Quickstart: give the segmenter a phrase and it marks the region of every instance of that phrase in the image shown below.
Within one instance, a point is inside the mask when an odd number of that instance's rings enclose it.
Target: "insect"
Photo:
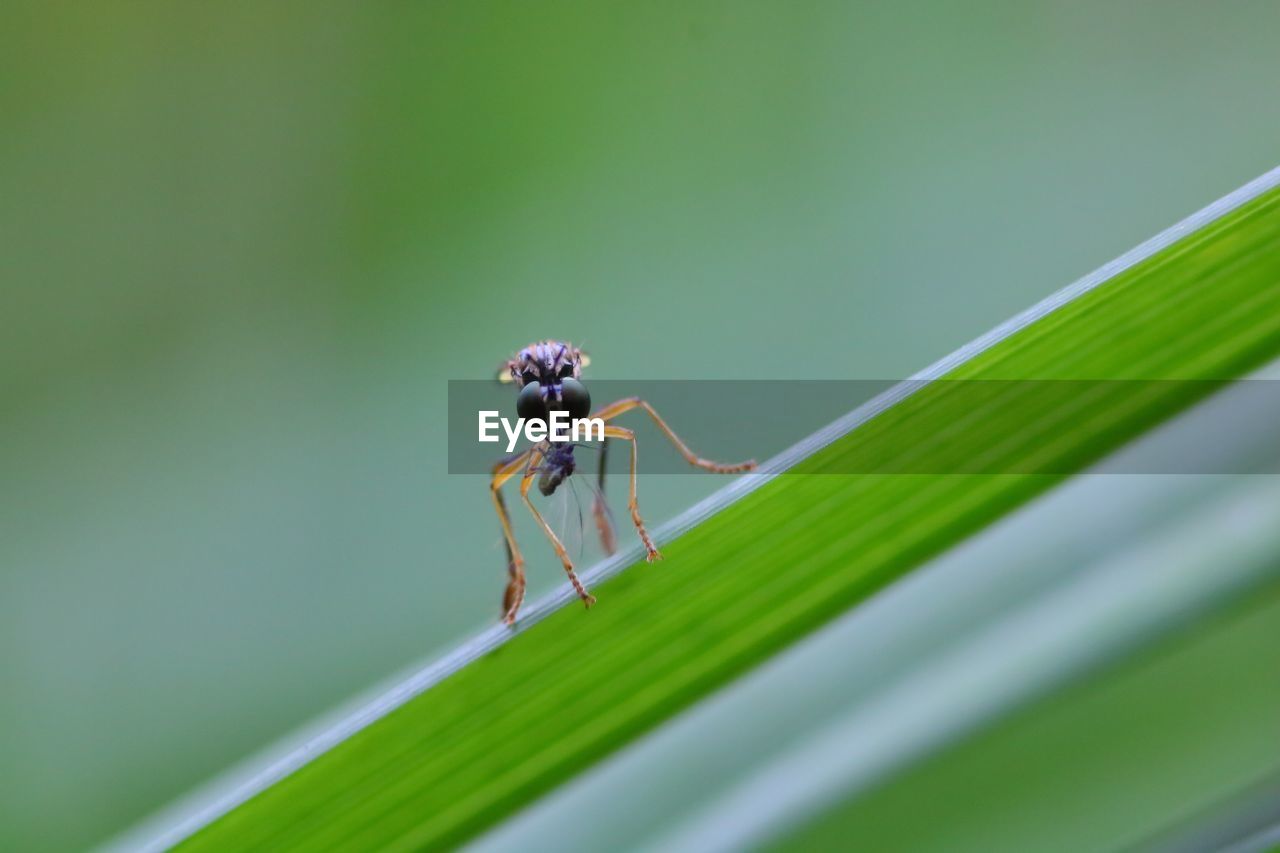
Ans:
[[[524,451],[501,460],[493,468],[490,489],[505,538],[509,577],[503,601],[504,622],[513,625],[525,594],[524,560],[516,543],[501,487],[519,474],[519,495],[553,546],[575,591],[588,608],[595,602],[577,576],[567,550],[530,499],[529,493],[536,476],[540,493],[548,497],[575,472],[574,443],[543,441]],[[580,349],[561,341],[543,340],[523,348],[501,366],[498,380],[515,384],[518,391],[516,412],[521,418],[546,420],[550,411],[567,411],[571,419],[587,417],[591,407],[590,395],[581,379],[581,371],[590,361]],[[616,549],[616,539],[603,497],[606,452],[610,438],[625,441],[630,445],[630,483],[628,507],[631,519],[644,546],[648,563],[661,558],[639,514],[636,483],[637,449],[633,430],[607,423],[634,408],[645,411],[690,465],[712,472],[728,474],[750,471],[757,467],[754,460],[732,464],[717,463],[697,456],[676,434],[649,404],[639,397],[628,397],[598,409],[589,416],[605,421],[604,440],[600,447],[599,488],[591,511],[605,552],[612,554]]]

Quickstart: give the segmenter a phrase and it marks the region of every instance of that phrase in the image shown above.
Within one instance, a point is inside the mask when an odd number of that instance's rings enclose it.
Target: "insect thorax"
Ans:
[[[576,466],[574,454],[574,444],[553,444],[544,453],[542,460],[538,465],[540,472],[538,483],[539,491],[545,496],[551,496],[560,484],[574,473]]]

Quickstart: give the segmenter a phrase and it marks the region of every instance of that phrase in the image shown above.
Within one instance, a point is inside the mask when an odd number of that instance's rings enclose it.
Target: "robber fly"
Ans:
[[[501,488],[508,480],[520,475],[520,496],[553,546],[577,594],[588,608],[595,602],[577,576],[567,550],[528,497],[536,476],[540,493],[549,497],[575,471],[574,444],[544,440],[524,452],[502,459],[492,470],[491,492],[505,538],[509,578],[503,601],[504,623],[513,624],[525,594],[524,561],[516,544]],[[567,343],[547,340],[527,345],[501,366],[498,379],[518,388],[517,413],[521,418],[547,420],[550,411],[567,411],[572,419],[587,417],[591,407],[590,395],[581,380],[581,371],[590,361],[581,350]],[[592,511],[604,550],[611,555],[616,549],[616,539],[603,497],[605,457],[609,439],[629,441],[631,450],[629,511],[650,563],[661,558],[639,514],[636,492],[636,444],[633,430],[606,423],[631,409],[643,409],[690,464],[708,471],[727,474],[749,471],[756,467],[754,460],[733,464],[720,464],[699,457],[680,439],[648,403],[635,396],[609,404],[589,416],[606,422],[600,452],[599,487]]]

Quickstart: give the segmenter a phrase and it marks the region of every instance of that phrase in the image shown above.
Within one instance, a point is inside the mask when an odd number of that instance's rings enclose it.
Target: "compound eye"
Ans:
[[[534,419],[547,420],[547,409],[541,393],[541,387],[536,381],[524,385],[517,398],[517,413],[519,417],[528,420]]]
[[[572,379],[563,379],[561,386],[561,397],[564,407],[568,412],[571,419],[587,418],[591,408],[591,401],[589,393],[582,382]]]

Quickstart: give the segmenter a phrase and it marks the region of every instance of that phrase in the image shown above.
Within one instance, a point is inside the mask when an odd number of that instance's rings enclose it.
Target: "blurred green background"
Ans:
[[[0,645],[0,848],[73,848],[99,841],[352,693],[496,620],[505,569],[483,479],[445,475],[445,380],[486,377],[517,346],[551,335],[586,344],[595,360],[589,375],[612,378],[896,378],[914,371],[1046,294],[1277,163],[1280,118],[1274,104],[1280,10],[1272,3],[645,3],[437,3],[320,7],[312,5],[12,4],[0,33]],[[655,524],[719,484],[714,477],[647,477],[641,500]],[[534,595],[562,581],[559,569],[523,522]]]

